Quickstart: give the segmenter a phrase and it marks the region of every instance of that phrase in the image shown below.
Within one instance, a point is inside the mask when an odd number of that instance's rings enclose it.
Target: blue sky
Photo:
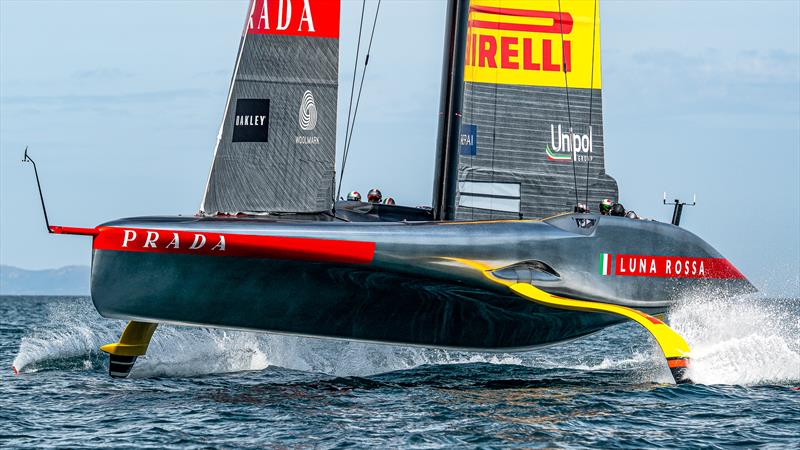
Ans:
[[[26,144],[39,164],[52,223],[88,227],[119,217],[155,214],[192,214],[197,211],[209,168],[246,7],[246,1],[35,2],[0,0],[0,262],[32,269],[90,262],[90,246],[87,238],[46,235],[30,166],[19,163]],[[800,3],[793,1],[638,2],[609,0],[601,3],[601,31],[607,171],[619,181],[622,203],[646,216],[667,221],[672,211],[660,204],[663,190],[687,199],[696,193],[699,205],[685,212],[683,225],[711,243],[768,294],[800,297]],[[442,50],[444,1],[384,0],[342,191],[378,186],[404,204],[430,204]],[[360,1],[344,0],[340,68],[340,118],[344,115],[352,68]]]

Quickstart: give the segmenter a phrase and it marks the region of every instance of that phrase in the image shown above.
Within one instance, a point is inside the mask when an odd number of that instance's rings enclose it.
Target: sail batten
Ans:
[[[332,207],[336,132],[336,116],[338,85],[339,22],[340,0],[253,0],[250,5],[230,90],[200,213],[208,215],[246,213],[308,213],[328,210]]]

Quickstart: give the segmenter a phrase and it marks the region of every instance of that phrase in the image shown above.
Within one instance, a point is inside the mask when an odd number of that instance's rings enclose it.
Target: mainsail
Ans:
[[[202,213],[211,215],[221,213],[317,212],[331,209],[333,200],[334,168],[335,160],[340,0],[251,0],[232,80],[224,117],[217,140],[213,162],[201,208]]]
[[[593,209],[603,197],[617,201],[617,182],[605,173],[603,138],[599,30],[599,9],[596,1],[576,0],[471,0],[469,8],[458,173],[458,190],[455,212],[456,219],[541,218],[572,209],[576,203],[587,201]]]

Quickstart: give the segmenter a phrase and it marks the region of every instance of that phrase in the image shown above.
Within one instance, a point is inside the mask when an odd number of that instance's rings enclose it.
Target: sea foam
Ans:
[[[769,300],[754,296],[729,299],[721,297],[703,297],[699,296],[680,303],[669,313],[669,322],[689,343],[691,350],[691,363],[688,376],[698,384],[779,384],[797,382],[800,376],[800,300]]]
[[[213,329],[160,326],[156,332],[146,355],[138,360],[130,377],[188,377],[209,374],[261,370],[270,366],[341,376],[364,376],[428,365],[482,363],[516,365],[545,369],[560,369],[585,371],[610,370],[639,374],[633,378],[642,382],[668,383],[672,381],[660,351],[646,332],[629,323],[623,327],[616,327],[574,342],[532,352],[514,353],[489,353],[467,352]],[[669,323],[686,338],[692,350],[689,375],[695,382],[705,384],[781,384],[800,380],[800,323],[797,318],[798,301],[767,300],[756,298],[732,299],[699,297],[680,302],[668,315]],[[38,327],[22,339],[13,366],[22,373],[56,369],[105,370],[106,358],[99,350],[100,345],[116,341],[124,325],[122,321],[101,319],[89,304],[68,304],[58,303],[49,308],[44,326]]]

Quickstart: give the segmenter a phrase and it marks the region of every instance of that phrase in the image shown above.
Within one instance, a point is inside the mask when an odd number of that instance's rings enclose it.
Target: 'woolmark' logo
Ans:
[[[317,111],[313,95],[310,90],[306,90],[303,95],[300,106],[299,115],[299,122],[300,128],[307,131],[311,131],[315,129],[317,122]]]

